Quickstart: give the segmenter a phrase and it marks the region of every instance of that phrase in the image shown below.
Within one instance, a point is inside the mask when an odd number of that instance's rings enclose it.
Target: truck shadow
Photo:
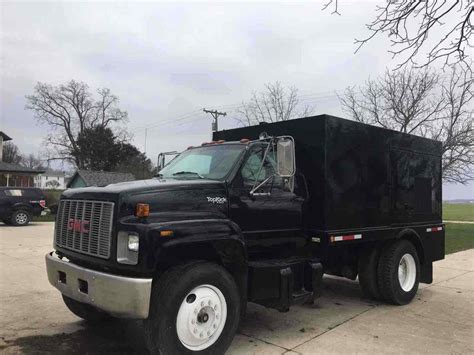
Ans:
[[[142,333],[142,327],[141,322],[135,321],[124,321],[120,320],[94,325],[84,324],[84,329],[68,334],[64,333],[50,336],[31,336],[19,338],[11,342],[7,342],[3,350],[0,346],[0,352],[5,351],[6,353],[41,354],[47,353],[62,354],[105,354],[109,353],[120,354],[148,354],[146,347],[145,340]]]
[[[50,336],[31,336],[19,338],[0,346],[0,352],[32,354],[44,353],[67,354],[102,354],[106,353],[125,354],[148,354],[143,333],[143,327],[141,321],[133,321],[119,320],[95,325],[89,325],[82,321],[80,323],[84,329],[68,334],[64,333]],[[345,299],[355,301],[371,302],[362,298],[357,282],[331,277],[324,277],[324,297],[331,298],[336,295],[338,299]],[[242,321],[241,327],[252,327],[257,321],[255,317],[245,317]],[[258,307],[251,307],[252,312],[259,312]],[[311,308],[318,308],[317,301],[314,306],[307,306]]]

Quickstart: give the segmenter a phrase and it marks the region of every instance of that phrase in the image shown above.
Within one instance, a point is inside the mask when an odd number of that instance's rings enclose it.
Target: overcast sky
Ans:
[[[179,150],[209,140],[211,133],[211,119],[200,111],[203,107],[224,110],[229,114],[220,120],[220,127],[229,128],[238,125],[233,110],[254,91],[262,89],[265,83],[278,80],[284,85],[298,87],[303,103],[315,106],[315,113],[343,114],[336,94],[348,86],[361,84],[369,77],[375,77],[396,64],[387,52],[388,42],[385,38],[376,38],[355,55],[354,37],[363,37],[366,32],[364,24],[372,19],[377,1],[347,1],[340,1],[340,16],[321,10],[323,1],[302,2],[220,3],[106,2],[2,2],[0,6],[1,16],[1,30],[0,129],[6,132],[24,153],[36,153],[42,149],[46,128],[37,124],[31,111],[24,110],[26,94],[32,94],[35,83],[39,81],[57,85],[72,79],[86,82],[93,90],[105,86],[121,98],[120,106],[129,113],[128,131],[133,134],[135,145],[145,150],[145,127],[149,127],[146,146],[147,154],[154,162],[159,151]],[[474,198],[473,185],[467,187],[447,186],[444,190],[444,198]]]

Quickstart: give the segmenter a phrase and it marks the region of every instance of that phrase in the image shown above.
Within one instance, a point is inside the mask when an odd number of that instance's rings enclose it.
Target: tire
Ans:
[[[237,330],[240,316],[240,298],[238,289],[231,275],[223,267],[207,262],[190,262],[173,268],[167,271],[153,284],[149,318],[144,321],[145,335],[151,354],[224,354],[230,345]]]
[[[31,218],[29,213],[25,210],[16,210],[18,211],[14,211],[12,215],[11,220],[12,225],[17,226],[25,226],[29,224]]]
[[[106,313],[99,310],[95,308],[88,304],[82,303],[75,300],[64,295],[62,295],[65,304],[69,310],[77,316],[92,324],[99,323],[111,319],[112,317]]]
[[[378,284],[378,280],[377,271],[379,262],[380,254],[380,247],[373,247],[363,251],[359,258],[358,268],[359,278],[359,284],[365,297],[374,300],[380,300],[381,296]]]
[[[418,255],[416,249],[413,244],[406,240],[400,240],[387,245],[382,251],[379,262],[378,271],[378,282],[380,293],[384,300],[390,303],[398,305],[404,305],[409,303],[413,299],[417,292],[419,284],[420,272],[420,264]]]
[[[3,219],[2,222],[6,225],[11,225],[12,224],[10,220],[8,219]]]

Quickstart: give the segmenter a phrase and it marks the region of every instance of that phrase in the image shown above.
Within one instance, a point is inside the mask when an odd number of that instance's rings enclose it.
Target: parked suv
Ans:
[[[0,187],[0,218],[4,223],[8,225],[23,226],[29,223],[33,216],[37,216],[45,214],[46,203],[44,194],[41,189],[33,188],[11,187]]]

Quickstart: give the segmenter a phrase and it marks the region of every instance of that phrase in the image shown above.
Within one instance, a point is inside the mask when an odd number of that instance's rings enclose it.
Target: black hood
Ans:
[[[103,187],[91,187],[68,189],[62,195],[62,199],[71,199],[109,201],[116,203],[116,212],[120,218],[134,215],[136,203],[146,203],[150,205],[150,212],[157,217],[172,214],[179,214],[210,213],[226,214],[227,208],[227,191],[225,182],[205,179],[149,179],[113,184]]]

